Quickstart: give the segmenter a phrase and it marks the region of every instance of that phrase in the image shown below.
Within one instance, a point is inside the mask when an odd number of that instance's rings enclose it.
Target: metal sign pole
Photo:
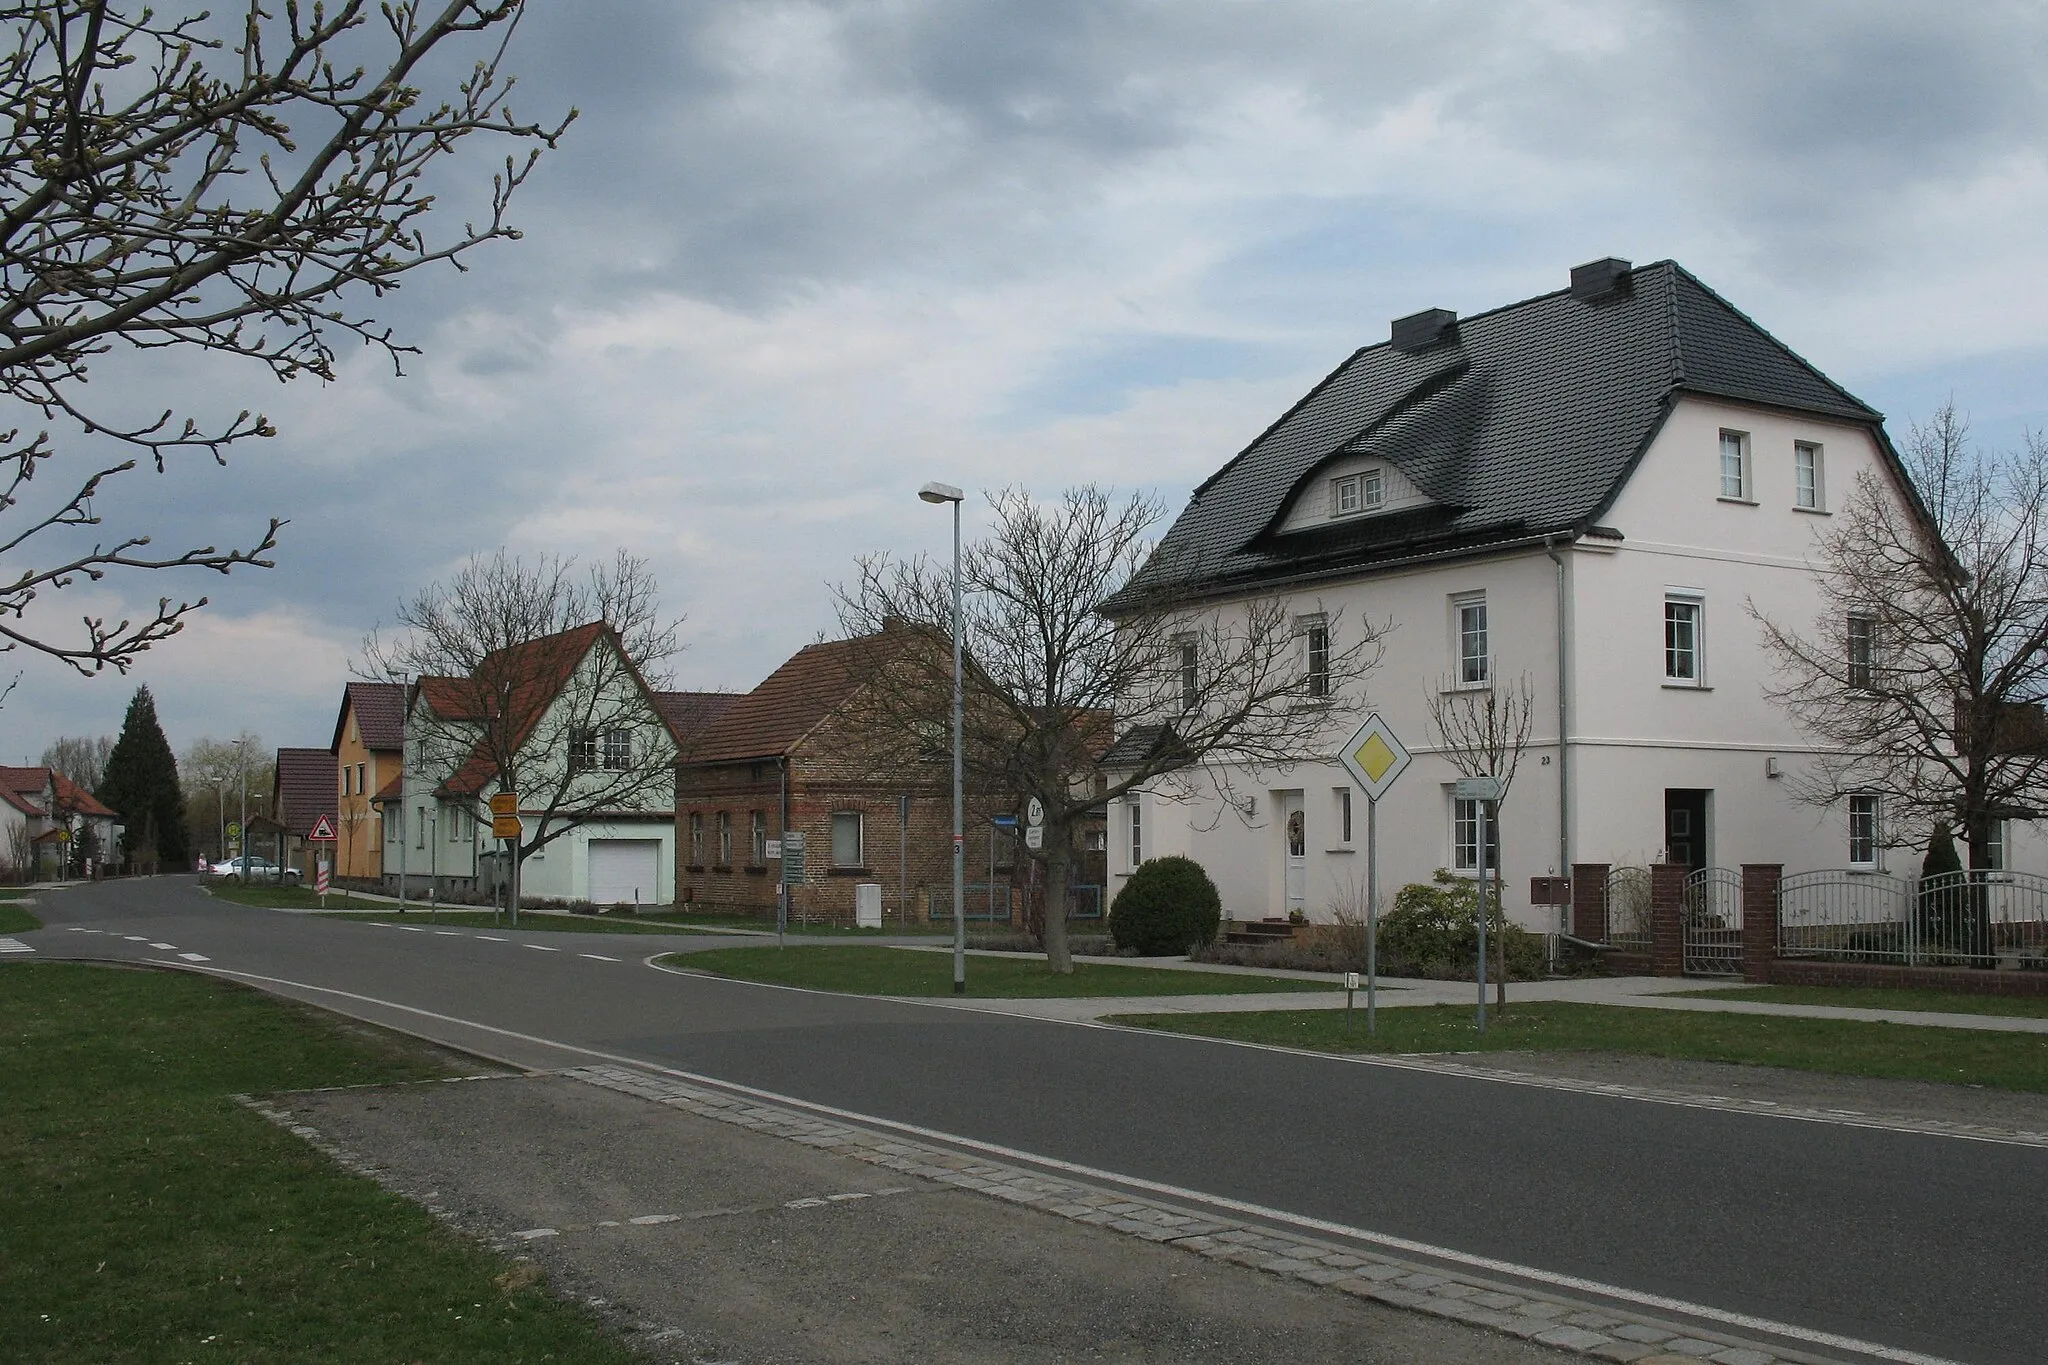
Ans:
[[[1477,932],[1477,1030],[1482,1036],[1486,1029],[1486,981],[1488,890],[1487,839],[1488,827],[1487,812],[1488,802],[1481,800],[1474,803],[1477,828],[1478,915]]]
[[[1367,990],[1367,1006],[1366,1015],[1368,1038],[1376,1037],[1376,979],[1377,975],[1376,940],[1378,901],[1377,858],[1377,800],[1368,794],[1367,799]]]

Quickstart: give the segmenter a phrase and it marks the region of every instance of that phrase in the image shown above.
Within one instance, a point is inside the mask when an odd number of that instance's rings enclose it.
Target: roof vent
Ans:
[[[1609,257],[1574,267],[1570,273],[1570,287],[1573,298],[1585,302],[1591,302],[1610,296],[1629,292],[1631,281],[1631,261]]]
[[[1392,321],[1391,342],[1394,349],[1406,353],[1415,353],[1429,348],[1442,342],[1455,339],[1457,315],[1454,311],[1440,308],[1426,310]]]

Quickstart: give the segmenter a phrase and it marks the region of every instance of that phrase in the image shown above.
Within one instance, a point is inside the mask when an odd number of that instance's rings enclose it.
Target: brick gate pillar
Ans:
[[[1769,984],[1776,953],[1780,887],[1782,876],[1782,864],[1743,864],[1742,869],[1742,962],[1744,980],[1754,983]]]
[[[1605,903],[1610,864],[1587,864],[1571,865],[1571,932],[1576,938],[1595,943],[1605,942],[1608,932]]]
[[[1651,956],[1653,974],[1660,976],[1678,977],[1683,975],[1683,918],[1684,883],[1689,871],[1685,866],[1661,863],[1651,866]]]

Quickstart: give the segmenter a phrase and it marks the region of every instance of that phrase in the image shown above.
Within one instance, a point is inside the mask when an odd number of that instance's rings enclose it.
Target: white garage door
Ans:
[[[598,905],[633,904],[651,905],[658,902],[660,840],[592,840],[589,844],[589,899]]]

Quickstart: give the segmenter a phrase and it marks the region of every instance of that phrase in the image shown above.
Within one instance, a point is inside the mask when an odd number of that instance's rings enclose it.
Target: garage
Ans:
[[[589,841],[589,900],[600,905],[627,904],[653,905],[659,902],[659,859],[661,844],[660,840],[633,840],[612,839]]]

